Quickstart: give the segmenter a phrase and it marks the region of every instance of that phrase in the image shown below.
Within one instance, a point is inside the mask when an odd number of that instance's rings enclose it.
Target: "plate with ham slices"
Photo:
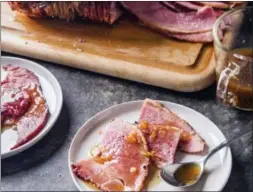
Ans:
[[[179,191],[219,191],[223,189],[230,175],[232,166],[232,158],[231,151],[229,147],[223,149],[208,161],[205,172],[202,179],[196,184],[188,188],[173,187],[161,179],[160,174],[160,169],[169,164],[199,160],[211,150],[226,139],[218,127],[206,117],[194,110],[184,106],[170,102],[146,99],[144,100],[129,102],[117,105],[100,112],[90,119],[79,129],[72,142],[70,147],[68,160],[70,173],[75,184],[80,191]]]
[[[25,150],[33,145],[46,135],[52,127],[59,116],[62,106],[62,101],[63,101],[61,88],[56,78],[45,68],[31,61],[23,59],[11,57],[2,57],[1,60],[1,158],[7,158]]]

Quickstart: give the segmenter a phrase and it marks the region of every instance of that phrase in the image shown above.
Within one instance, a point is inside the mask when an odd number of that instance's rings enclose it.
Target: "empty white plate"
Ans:
[[[40,65],[34,62],[28,60],[12,57],[1,57],[1,66],[9,64],[22,67],[27,69],[33,72],[38,76],[42,89],[44,95],[48,104],[50,113],[48,120],[44,127],[32,140],[21,146],[13,150],[9,150],[15,143],[17,135],[15,131],[8,131],[10,130],[4,131],[1,135],[1,159],[6,158],[12,156],[25,150],[33,145],[46,135],[55,123],[61,111],[63,100],[62,91],[60,85],[54,75],[46,69]],[[1,72],[1,79],[5,79],[2,76],[2,69]]]
[[[92,147],[100,143],[106,128],[110,121],[115,118],[120,118],[128,122],[133,123],[138,120],[143,102],[144,101],[134,101],[125,103],[111,107],[97,114],[85,123],[79,130],[75,136],[70,147],[68,163],[71,176],[77,188],[81,191],[94,191],[95,189],[90,185],[85,183],[74,175],[71,168],[71,163],[75,163],[83,159],[88,158],[90,150]],[[177,188],[170,185],[163,181],[160,176],[158,171],[150,177],[147,185],[145,186],[148,191],[219,191],[223,189],[230,175],[232,166],[232,158],[230,148],[224,148],[219,152],[210,158],[211,159],[207,162],[206,173],[199,183],[190,188]],[[160,101],[163,105],[171,110],[190,123],[193,127],[205,140],[210,150],[226,139],[217,126],[204,116],[201,114],[187,107],[170,102]],[[200,159],[202,155],[187,154],[185,153],[177,152],[175,162],[185,162]]]

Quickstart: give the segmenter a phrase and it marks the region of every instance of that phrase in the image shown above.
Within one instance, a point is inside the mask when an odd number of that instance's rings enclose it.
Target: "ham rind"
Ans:
[[[200,42],[212,42],[213,40],[213,35],[212,31],[207,31],[209,32],[195,33],[186,34],[180,33],[166,33],[167,36],[172,37],[176,39],[186,41],[199,43]]]
[[[169,2],[163,1],[161,3],[167,7],[168,8],[172,10],[172,11],[179,12],[181,11],[178,7],[177,8],[173,2]]]
[[[135,126],[131,124],[125,122],[119,119],[114,119],[109,125],[99,149],[95,155],[89,159],[78,162],[73,164],[72,166],[74,174],[82,180],[87,181],[93,184],[100,189],[104,191],[140,191],[143,187],[144,181],[148,173],[149,157],[144,155],[148,150],[146,142],[140,130]]]
[[[136,15],[138,19],[146,25],[161,32],[186,33],[195,33],[204,32],[212,30],[212,28],[216,20],[216,15],[214,11],[211,7],[204,7],[197,12],[182,12],[178,13],[171,11],[167,8],[161,3],[157,2],[134,2],[122,2],[123,6],[135,15]]]
[[[201,4],[205,6],[209,6],[215,8],[221,9],[225,9],[229,8],[229,4],[225,2],[219,2],[215,1],[211,2],[203,1],[198,1],[195,3],[197,3]]]
[[[14,149],[26,143],[32,139],[41,131],[45,124],[47,120],[49,114],[49,110],[44,97],[41,89],[39,80],[37,76],[32,72],[24,68],[16,66],[10,65],[6,65],[1,69],[8,74],[5,79],[1,83],[1,102],[1,111],[1,117],[3,118],[1,121],[3,126],[16,126],[17,133],[18,137],[15,145],[10,149]]]
[[[179,1],[175,1],[174,3],[179,6],[185,9],[196,11],[197,11],[202,8],[203,8],[203,6],[195,4],[193,3],[195,2],[187,2]]]
[[[142,132],[147,142],[149,150],[150,151],[152,152],[151,160],[153,164],[159,168],[163,168],[166,165],[175,163],[174,162],[175,156],[177,148],[180,138],[181,132],[179,129],[169,126],[157,125],[153,124],[149,124],[144,121],[143,121],[139,124],[139,128]]]
[[[195,33],[186,34],[180,33],[166,33],[167,36],[172,37],[176,39],[181,40],[192,42],[198,42],[196,43],[207,42],[205,43],[212,42],[213,40],[213,32],[211,31],[207,31],[209,32]],[[224,30],[226,26],[224,26],[218,30],[218,36],[221,41],[223,38],[223,30]]]
[[[159,103],[155,101],[148,99],[147,98],[144,102],[139,119],[139,122],[145,121],[150,124],[167,125],[172,126],[178,128],[182,131],[179,146],[180,150],[190,153],[195,153],[203,151],[205,146],[205,142],[186,121],[182,119],[177,115],[168,109],[164,107]]]
[[[110,5],[110,17],[109,24],[113,24],[122,14],[122,11],[120,7],[119,6],[118,2],[111,2]]]

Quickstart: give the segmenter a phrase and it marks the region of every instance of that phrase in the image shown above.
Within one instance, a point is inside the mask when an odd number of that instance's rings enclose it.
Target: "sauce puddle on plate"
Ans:
[[[102,191],[99,189],[94,185],[88,182],[84,182],[86,181],[83,182],[86,187],[91,190],[96,191]]]
[[[153,188],[161,182],[160,175],[160,170],[153,166],[150,166],[149,169],[148,175],[146,179],[145,178],[144,186],[143,190],[149,190]],[[88,182],[84,182],[86,181],[83,182],[86,187],[91,190],[98,191],[100,191],[100,189],[99,189],[94,185]]]
[[[149,168],[148,176],[147,177],[144,183],[144,188],[145,190],[149,190],[153,188],[161,182],[160,174],[160,170],[157,168],[151,165]]]

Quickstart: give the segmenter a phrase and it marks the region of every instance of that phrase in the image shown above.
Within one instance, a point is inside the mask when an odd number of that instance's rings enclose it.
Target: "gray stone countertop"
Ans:
[[[53,73],[61,85],[63,91],[64,101],[63,109],[59,118],[52,130],[38,143],[24,152],[10,158],[2,160],[1,167],[1,191],[76,191],[77,189],[71,179],[67,166],[68,150],[72,139],[77,131],[85,121],[100,111],[114,105],[124,102],[149,98],[174,102],[180,104],[187,106],[203,114],[215,123],[228,138],[232,137],[252,129],[252,113],[241,111],[224,106],[218,103],[215,98],[215,86],[212,86],[205,90],[194,93],[181,93],[169,90],[111,77],[86,71],[71,68],[42,61],[35,60]],[[242,192],[252,191],[252,136],[250,139],[232,147],[233,157],[233,166],[231,175],[223,191],[244,191]],[[1,54],[10,56],[12,55],[5,53]]]

